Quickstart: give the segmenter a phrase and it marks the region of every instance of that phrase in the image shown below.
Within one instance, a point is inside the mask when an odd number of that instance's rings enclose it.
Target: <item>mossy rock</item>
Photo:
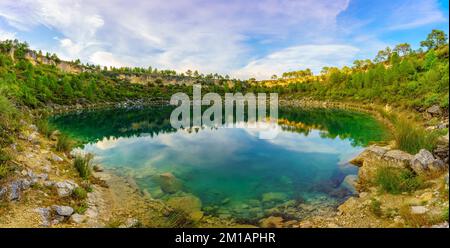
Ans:
[[[168,172],[159,175],[159,181],[161,190],[165,193],[172,194],[177,192],[181,190],[182,186],[182,184],[180,180],[175,177],[172,173]]]
[[[201,206],[202,204],[200,199],[192,195],[188,194],[188,195],[172,197],[168,199],[167,204],[170,207],[177,210],[180,210],[188,214],[201,210]]]

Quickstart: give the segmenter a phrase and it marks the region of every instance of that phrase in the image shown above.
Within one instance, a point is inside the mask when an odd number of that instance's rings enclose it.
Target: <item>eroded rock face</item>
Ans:
[[[349,162],[351,163],[358,166],[363,166],[364,162],[364,161],[371,160],[381,159],[388,150],[387,148],[382,147],[374,145],[367,147],[361,154],[360,154]]]
[[[406,152],[404,152],[400,150],[392,150],[388,151],[384,154],[383,159],[389,163],[389,166],[401,168],[408,168],[410,167],[410,163],[413,158],[414,157],[410,154]]]
[[[357,189],[356,191],[358,178],[357,175],[347,175],[344,179],[340,186],[340,187],[345,189],[352,193],[353,194],[357,194]]]
[[[432,153],[424,149],[420,150],[419,153],[414,156],[406,152],[399,150],[389,150],[388,148],[376,146],[375,145],[369,147],[350,162],[361,167],[358,175],[360,184],[364,184],[371,181],[374,177],[379,166],[413,170],[417,175],[430,174],[436,175],[445,171],[449,167],[446,163],[440,159],[435,157]]]
[[[441,172],[445,170],[445,166],[443,161],[439,159],[435,159],[432,153],[424,149],[421,149],[413,158],[411,161],[411,169],[416,173],[420,175],[430,173],[437,173]]]

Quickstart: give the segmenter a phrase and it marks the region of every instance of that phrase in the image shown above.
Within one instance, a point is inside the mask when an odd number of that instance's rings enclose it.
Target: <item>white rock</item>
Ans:
[[[411,209],[411,213],[414,214],[424,214],[429,211],[428,210],[426,207],[422,206],[412,206]]]
[[[63,160],[62,158],[57,155],[53,153],[51,153],[50,158],[52,161],[57,162],[62,162]]]
[[[58,215],[67,217],[72,215],[74,211],[75,210],[71,207],[67,206],[61,206],[55,205],[51,207]]]
[[[76,214],[73,214],[70,218],[70,219],[73,223],[80,224],[84,222],[86,220],[86,216],[75,213]]]
[[[68,180],[64,180],[66,181],[58,182],[54,184],[60,197],[66,197],[71,195],[74,189],[78,187],[78,185],[72,181]]]

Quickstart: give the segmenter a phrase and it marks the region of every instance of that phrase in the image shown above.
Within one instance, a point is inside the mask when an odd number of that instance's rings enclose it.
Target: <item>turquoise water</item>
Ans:
[[[371,142],[386,139],[386,131],[382,125],[369,115],[352,111],[323,109],[304,109],[282,108],[279,113],[279,126],[281,131],[275,139],[263,140],[258,138],[258,132],[253,129],[239,128],[207,128],[192,130],[175,130],[170,125],[169,119],[172,107],[148,107],[148,108],[104,110],[71,114],[53,117],[51,121],[62,131],[82,141],[83,145],[79,149],[96,155],[96,162],[101,163],[104,167],[133,178],[141,189],[148,192],[152,197],[168,200],[175,196],[190,194],[200,198],[204,213],[225,218],[232,218],[241,222],[252,223],[270,215],[281,215],[286,219],[293,218],[298,219],[325,209],[333,209],[355,192],[344,181],[347,175],[357,175],[357,168],[347,163],[349,159],[360,151]]]

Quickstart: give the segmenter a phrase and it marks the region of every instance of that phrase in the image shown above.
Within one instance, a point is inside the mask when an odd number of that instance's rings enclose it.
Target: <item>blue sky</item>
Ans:
[[[171,0],[130,1],[58,0],[1,0],[0,5],[0,39],[15,38],[28,42],[33,49],[57,53],[61,58],[70,60],[79,58],[84,62],[110,66],[151,66],[164,69],[174,69],[181,72],[191,69],[206,73],[215,72],[241,78],[255,77],[259,79],[269,78],[273,74],[280,74],[285,71],[310,68],[317,73],[324,66],[337,66],[350,65],[354,59],[373,58],[379,49],[408,41],[415,49],[432,29],[441,29],[448,33],[449,6],[447,0],[236,0]]]

